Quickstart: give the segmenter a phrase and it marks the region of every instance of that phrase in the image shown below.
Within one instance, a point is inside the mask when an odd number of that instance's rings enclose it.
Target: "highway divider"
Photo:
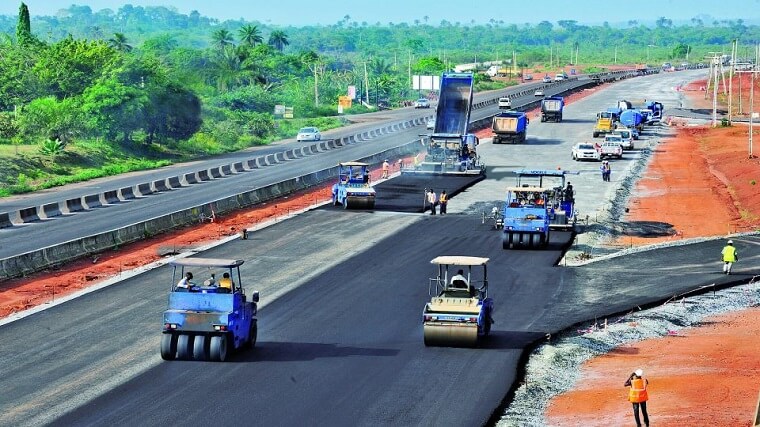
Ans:
[[[61,244],[43,248],[0,260],[0,280],[23,276],[57,265],[63,264],[85,256],[111,249],[177,228],[200,222],[205,218],[226,213],[257,204],[326,182],[337,177],[339,167],[335,166],[227,197],[197,206],[163,215],[116,229],[68,241]],[[372,164],[378,164],[388,157],[403,157],[419,153],[422,147],[418,139],[414,141],[356,160]],[[27,217],[37,215],[37,208],[28,208]],[[5,219],[0,213],[0,222]],[[10,216],[5,220],[10,222]]]

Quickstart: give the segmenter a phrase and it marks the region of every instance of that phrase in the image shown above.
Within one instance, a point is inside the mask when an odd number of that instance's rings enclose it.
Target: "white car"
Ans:
[[[600,153],[597,149],[594,144],[590,143],[583,142],[575,144],[572,148],[572,159],[577,161],[584,160],[590,160],[597,161],[601,160]]]
[[[549,75],[545,75],[542,80],[544,84],[545,83],[551,83],[552,81],[551,77]]]
[[[534,91],[534,96],[539,97],[543,97],[544,95],[544,91],[541,89]]]
[[[511,107],[511,99],[508,97],[502,97],[498,99],[498,108],[501,109],[510,109]]]
[[[618,128],[611,134],[616,136],[620,136],[622,142],[621,145],[625,150],[634,150],[633,134],[629,129],[625,128]]]
[[[415,102],[414,107],[417,108],[430,108],[430,101],[425,98],[421,98],[416,101]]]
[[[428,118],[426,128],[429,130],[435,130],[436,118],[434,117],[429,119]]]
[[[317,141],[321,140],[321,135],[319,130],[315,127],[305,127],[300,129],[297,135],[296,140],[300,142],[301,141]]]

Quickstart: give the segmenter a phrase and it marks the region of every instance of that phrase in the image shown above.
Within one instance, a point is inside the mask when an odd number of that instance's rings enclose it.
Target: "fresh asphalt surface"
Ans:
[[[493,156],[490,177],[452,199],[448,217],[386,212],[347,212],[337,208],[316,210],[252,234],[250,240],[236,240],[203,253],[207,257],[243,258],[246,291],[261,290],[259,342],[254,350],[236,355],[230,363],[161,361],[159,354],[160,324],[172,272],[165,266],[1,327],[0,374],[0,425],[37,425],[51,422],[57,425],[241,425],[481,425],[487,422],[518,377],[521,356],[534,342],[578,323],[636,309],[714,283],[721,287],[759,275],[760,237],[734,237],[741,259],[732,277],[719,274],[721,241],[704,242],[603,259],[583,267],[569,268],[554,266],[571,240],[569,233],[554,233],[548,251],[501,250],[500,234],[482,223],[474,207],[478,200],[498,200],[503,194],[507,166],[527,163],[513,155],[512,148],[532,154],[529,146],[493,149],[505,152],[506,160]],[[421,310],[427,298],[427,278],[434,273],[428,260],[440,254],[490,256],[489,276],[496,307],[493,336],[479,349],[427,348],[422,343]],[[577,190],[592,189],[601,182],[582,175],[573,180]],[[587,192],[577,197],[591,210],[593,197]],[[536,131],[573,133],[547,124]],[[540,133],[528,141],[541,141]]]

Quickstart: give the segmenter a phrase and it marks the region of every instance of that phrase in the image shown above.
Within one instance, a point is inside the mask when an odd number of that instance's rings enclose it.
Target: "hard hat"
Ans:
[[[642,377],[644,372],[643,371],[642,369],[638,369],[634,372],[637,376]]]
[[[728,240],[727,244],[728,244],[732,245],[733,243],[733,241],[732,240]]]

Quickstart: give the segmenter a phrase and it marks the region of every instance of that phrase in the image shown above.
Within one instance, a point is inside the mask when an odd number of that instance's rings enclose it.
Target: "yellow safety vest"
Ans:
[[[724,262],[736,262],[736,248],[731,245],[728,245],[723,248],[722,253]]]

